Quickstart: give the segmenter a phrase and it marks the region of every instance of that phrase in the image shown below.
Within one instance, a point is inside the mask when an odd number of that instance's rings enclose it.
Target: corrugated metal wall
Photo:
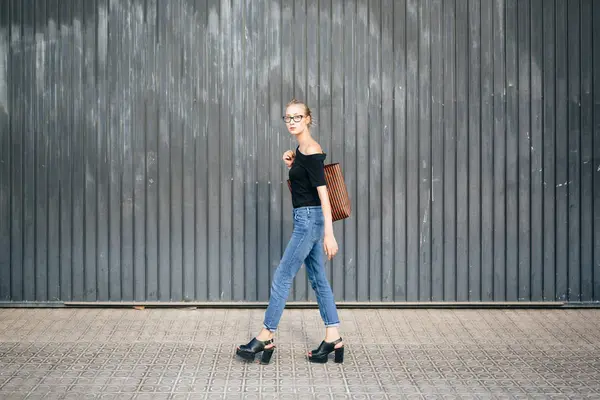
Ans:
[[[600,300],[600,3],[596,1],[524,0],[288,0],[256,1],[231,0],[131,1],[85,0],[0,0],[0,299],[5,301],[188,300],[267,301],[270,281],[291,231],[291,205],[281,153],[294,145],[280,120],[286,102],[294,96],[308,101],[318,121],[314,134],[328,154],[328,161],[341,162],[353,203],[353,217],[334,226],[341,253],[327,266],[338,301],[409,301]],[[315,299],[303,271],[298,276],[289,300]]]

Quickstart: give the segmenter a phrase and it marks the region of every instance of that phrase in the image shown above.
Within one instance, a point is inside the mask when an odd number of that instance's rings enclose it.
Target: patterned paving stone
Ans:
[[[600,310],[340,310],[346,352],[344,364],[309,364],[305,353],[322,340],[322,324],[317,310],[286,310],[276,340],[277,347],[270,365],[243,362],[234,356],[235,346],[248,341],[260,327],[262,310],[100,309],[0,309],[0,399],[352,399],[600,399]]]

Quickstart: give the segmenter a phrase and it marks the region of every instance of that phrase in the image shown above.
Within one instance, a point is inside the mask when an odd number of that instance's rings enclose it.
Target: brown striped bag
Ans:
[[[332,218],[333,221],[341,220],[349,217],[351,213],[351,205],[341,168],[340,163],[332,163],[324,166],[325,179],[331,206]],[[287,181],[289,189],[291,193],[291,183],[289,179]]]

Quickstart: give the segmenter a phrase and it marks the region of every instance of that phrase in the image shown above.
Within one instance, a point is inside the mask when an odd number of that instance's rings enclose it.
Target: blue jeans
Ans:
[[[276,330],[284,309],[290,290],[293,281],[302,264],[306,266],[309,280],[316,295],[320,313],[326,327],[339,326],[339,320],[332,290],[325,272],[325,254],[323,246],[324,228],[324,218],[321,206],[297,207],[293,211],[294,226],[291,238],[288,244],[278,267],[275,272],[272,283],[269,304],[265,314],[264,327],[272,332]]]

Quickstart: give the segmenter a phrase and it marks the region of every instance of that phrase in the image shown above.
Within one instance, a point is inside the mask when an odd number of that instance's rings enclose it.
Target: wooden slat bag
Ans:
[[[331,206],[332,218],[333,221],[341,220],[349,217],[351,212],[351,205],[341,168],[340,163],[332,163],[324,166],[324,172],[328,194]],[[289,189],[291,193],[291,183],[289,179],[287,181]]]

